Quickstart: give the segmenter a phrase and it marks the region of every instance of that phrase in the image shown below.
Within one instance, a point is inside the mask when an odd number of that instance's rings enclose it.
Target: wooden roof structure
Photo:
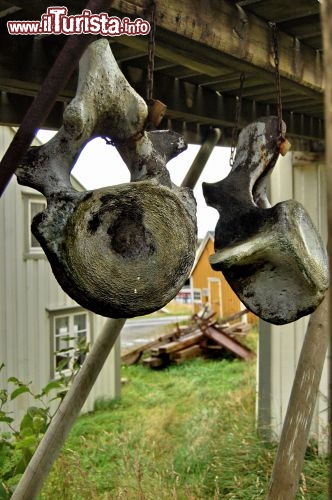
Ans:
[[[189,142],[201,143],[211,127],[222,128],[221,145],[229,145],[234,124],[236,97],[239,91],[241,72],[245,73],[240,127],[262,115],[276,114],[277,96],[275,78],[271,22],[277,24],[279,35],[279,49],[283,115],[293,147],[320,152],[324,146],[323,62],[319,0],[238,0],[166,0],[156,0],[156,51],[154,81],[154,97],[167,104],[167,114],[161,126],[180,131]],[[39,20],[47,8],[57,3],[46,0],[0,0],[0,124],[19,125],[33,97],[38,91],[65,40],[65,35],[14,36],[7,33],[7,20]],[[109,37],[112,50],[123,72],[133,87],[145,98],[146,86],[148,36],[123,36]],[[149,19],[149,0],[113,0],[109,15]],[[64,105],[75,93],[77,75],[73,75],[43,126],[57,129],[60,125]],[[80,14],[86,6],[86,0],[67,0],[68,14]]]

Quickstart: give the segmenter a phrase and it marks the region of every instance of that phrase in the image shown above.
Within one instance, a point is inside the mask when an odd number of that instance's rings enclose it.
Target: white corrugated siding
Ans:
[[[260,321],[260,327],[257,406],[258,414],[258,426],[268,438],[280,436],[281,431],[286,412],[297,364],[309,318],[305,317],[289,325],[277,326]],[[294,198],[303,204],[326,242],[327,229],[326,208],[325,170],[324,165],[314,162],[292,164],[293,153],[288,153],[286,157],[280,159],[271,179],[271,194],[270,198],[273,205],[280,201]],[[326,446],[327,412],[327,369],[325,365],[322,378],[317,406],[312,425],[312,432],[318,439],[323,452]]]
[[[54,278],[50,265],[45,258],[24,259],[24,225],[26,220],[24,214],[24,193],[37,193],[32,190],[18,185],[14,177],[0,200],[0,279],[1,283],[0,294],[0,364],[4,362],[7,368],[0,373],[0,387],[4,387],[8,376],[15,376],[26,382],[33,381],[32,388],[37,391],[50,380],[52,351],[49,314],[47,310],[78,305],[65,294]],[[86,411],[92,410],[95,399],[101,397],[113,398],[119,396],[119,348],[117,347],[110,355],[95,386],[91,392],[84,409]],[[2,156],[13,136],[12,130],[8,127],[0,127],[0,156]],[[28,398],[23,395],[13,402],[12,409],[18,419],[28,403]],[[92,331],[94,338],[100,331],[105,319],[92,314]]]

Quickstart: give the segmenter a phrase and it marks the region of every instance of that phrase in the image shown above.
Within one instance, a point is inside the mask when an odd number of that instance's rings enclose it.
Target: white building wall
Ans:
[[[257,401],[258,425],[262,434],[269,439],[278,438],[281,432],[298,361],[309,318],[305,317],[291,324],[281,326],[273,325],[260,321],[258,377],[258,396]],[[280,158],[271,179],[271,193],[270,198],[272,205],[284,200],[293,198],[303,204],[326,242],[327,238],[325,171],[322,159],[316,155],[293,153],[288,153],[285,158]],[[322,451],[324,451],[327,443],[326,437],[327,421],[327,367],[325,366],[320,387],[320,391],[312,426],[312,433],[318,440]]]
[[[65,294],[54,278],[51,268],[46,258],[26,258],[26,196],[31,193],[40,194],[29,188],[18,185],[14,176],[0,200],[0,364],[4,363],[5,367],[0,373],[0,387],[6,387],[6,381],[9,376],[14,376],[25,382],[32,381],[32,390],[38,391],[49,382],[52,374],[53,339],[51,339],[50,313],[55,310],[78,306],[75,302]],[[120,356],[118,339],[116,347],[112,351],[84,407],[85,412],[92,410],[95,399],[101,397],[112,398],[120,396]],[[8,127],[0,127],[0,157],[5,152],[13,136],[13,131]],[[21,395],[10,405],[15,417],[19,418],[29,403],[27,395]],[[102,329],[105,318],[90,313],[92,341]]]

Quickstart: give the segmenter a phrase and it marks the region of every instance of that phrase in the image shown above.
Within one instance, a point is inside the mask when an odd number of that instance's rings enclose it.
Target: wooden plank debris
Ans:
[[[164,363],[162,358],[155,356],[151,357],[150,357],[143,360],[143,364],[148,366],[151,368],[158,368],[162,367]]]
[[[223,326],[222,328],[223,332],[231,336],[244,336],[251,330],[252,326],[250,323],[245,323],[241,322],[230,326]]]
[[[226,318],[220,320],[219,323],[220,324],[230,323],[231,322],[239,319],[244,315],[250,312],[248,309],[244,309]]]
[[[143,353],[161,344],[172,341],[180,337],[181,333],[183,332],[183,328],[178,326],[172,331],[160,336],[157,338],[143,345],[130,350],[126,352],[121,356],[121,360],[123,364],[130,365],[135,364],[140,360]]]
[[[197,357],[201,352],[201,350],[200,345],[196,344],[189,347],[183,349],[179,351],[172,353],[170,357],[173,360],[185,359],[189,359],[193,357]]]
[[[195,333],[185,335],[178,339],[172,342],[163,345],[152,350],[151,351],[152,354],[156,354],[169,353],[176,352],[191,346],[200,342],[204,336],[203,332],[199,330],[194,332]]]
[[[231,324],[230,321],[234,321],[241,318],[247,311],[241,311],[241,313],[222,319],[218,324],[213,318],[215,314],[210,314],[204,309],[201,315],[193,315],[187,326],[179,328],[178,324],[174,330],[144,345],[125,353],[122,357],[122,362],[129,364],[137,363],[145,353],[149,356],[142,360],[144,365],[156,369],[163,368],[171,364],[179,364],[198,356],[206,356],[220,359],[231,356],[247,361],[251,359],[255,356],[254,352],[241,342],[237,337],[244,337],[251,329],[252,325],[241,321]]]

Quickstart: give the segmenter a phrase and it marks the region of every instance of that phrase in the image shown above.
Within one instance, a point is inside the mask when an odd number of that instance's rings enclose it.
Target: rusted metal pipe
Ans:
[[[96,37],[95,35],[85,35],[70,35],[68,39],[58,55],[57,58],[44,81],[39,92],[25,115],[20,127],[13,139],[1,161],[0,166],[0,196],[2,195],[24,154],[34,138],[36,132],[50,112],[56,100],[57,96],[69,79],[86,48]],[[98,13],[109,10],[112,0],[90,0],[85,8],[94,13]]]

